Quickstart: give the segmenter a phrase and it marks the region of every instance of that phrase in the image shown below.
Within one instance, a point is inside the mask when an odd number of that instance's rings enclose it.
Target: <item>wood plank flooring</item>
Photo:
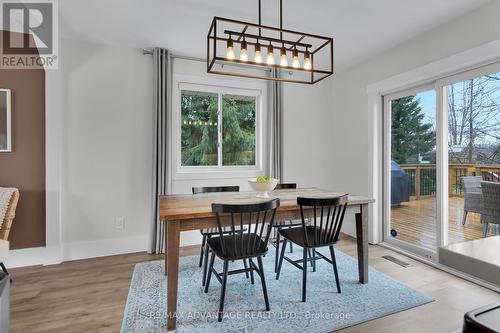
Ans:
[[[430,249],[435,250],[436,242],[436,197],[430,197],[403,203],[399,207],[391,209],[392,217],[392,228],[396,229],[398,234],[397,238],[404,241]],[[452,244],[460,242],[482,238],[482,227],[479,214],[469,213],[467,218],[467,222],[463,227],[461,224],[463,213],[463,198],[457,197],[449,197],[449,243]]]
[[[11,332],[15,333],[62,332],[66,333],[79,332],[119,332],[133,268],[135,263],[143,261],[156,260],[162,257],[140,253],[68,262],[52,266],[11,269],[14,280],[11,295]],[[436,301],[432,303],[345,329],[339,332],[424,332],[429,333],[461,332],[462,316],[467,311],[492,302],[500,300],[500,295],[494,292],[458,278],[378,246],[370,246],[370,265],[407,285],[433,297]],[[340,250],[349,255],[356,256],[356,242],[351,238],[343,237],[338,246]],[[381,257],[384,255],[391,255],[410,263],[410,267],[404,268]],[[198,247],[182,248],[181,255],[197,254]]]

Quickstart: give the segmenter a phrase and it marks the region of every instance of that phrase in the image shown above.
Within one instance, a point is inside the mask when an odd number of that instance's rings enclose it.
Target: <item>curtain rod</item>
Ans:
[[[206,59],[195,57],[187,56],[183,55],[179,55],[171,53],[171,58],[174,58],[188,60],[204,62],[206,62]],[[143,56],[144,55],[153,55],[154,50],[152,49],[142,49]],[[272,70],[268,69],[263,69],[259,68],[259,69],[264,71],[267,72],[267,71],[272,72]],[[239,64],[238,64],[234,64],[234,66],[239,66],[237,67],[244,66]]]
[[[174,58],[183,59],[187,60],[200,61],[205,62],[206,60],[206,59],[195,57],[181,55],[173,54],[171,52],[171,57]],[[153,55],[154,50],[152,49],[143,49],[142,51],[143,55]]]

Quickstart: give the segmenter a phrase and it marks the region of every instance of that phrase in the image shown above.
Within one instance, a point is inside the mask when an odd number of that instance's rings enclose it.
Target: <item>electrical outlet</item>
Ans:
[[[117,229],[124,229],[125,225],[125,218],[123,217],[117,217],[115,223],[116,230]]]

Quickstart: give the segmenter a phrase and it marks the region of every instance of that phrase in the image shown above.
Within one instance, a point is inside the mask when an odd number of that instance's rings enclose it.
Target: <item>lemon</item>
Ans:
[[[264,182],[265,181],[264,177],[260,176],[259,177],[258,176],[256,180],[258,181],[256,182]]]

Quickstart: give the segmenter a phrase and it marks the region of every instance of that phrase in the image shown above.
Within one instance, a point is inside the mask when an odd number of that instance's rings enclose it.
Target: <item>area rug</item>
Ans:
[[[284,260],[280,280],[274,278],[274,247],[269,252],[263,259],[271,310],[266,313],[260,279],[256,273],[254,286],[243,274],[229,275],[227,284],[224,319],[221,323],[217,322],[217,315],[221,286],[214,277],[211,282],[209,292],[205,294],[201,285],[202,269],[198,267],[198,256],[181,257],[180,262],[177,323],[177,332],[299,332],[320,333],[333,331],[385,316],[431,302],[431,298],[416,291],[372,268],[369,269],[369,283],[364,285],[358,282],[358,271],[357,260],[336,250],[336,254],[342,290],[341,294],[337,294],[332,266],[324,260],[317,261],[317,269],[315,273],[309,268],[307,279],[307,302],[301,303],[301,292],[302,272]],[[162,260],[139,263],[135,266],[132,279],[121,329],[121,333],[166,332],[166,278],[164,274],[164,264]],[[242,266],[241,262],[230,263],[230,270]],[[289,256],[300,257],[302,251],[298,250]],[[217,270],[221,271],[221,261],[216,259]]]

